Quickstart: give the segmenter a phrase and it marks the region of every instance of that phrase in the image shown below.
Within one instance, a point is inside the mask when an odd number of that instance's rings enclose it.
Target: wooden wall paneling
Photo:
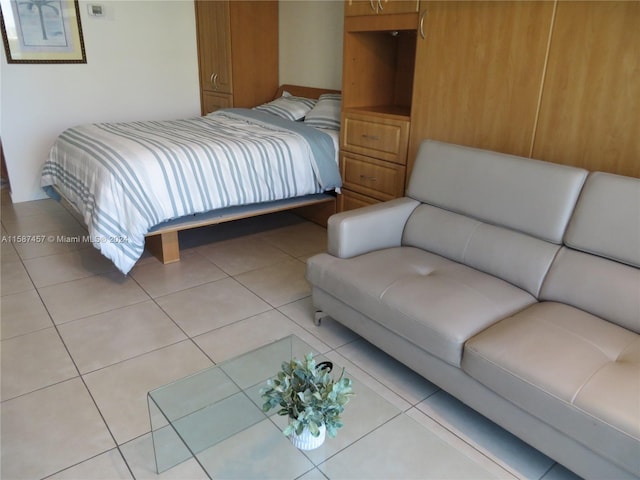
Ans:
[[[424,39],[418,36],[411,117],[411,133],[409,159],[412,164],[421,141],[428,138],[525,156],[530,154],[552,19],[555,6],[554,2],[446,2],[422,2],[421,10],[427,9],[423,22]]]
[[[588,1],[582,2],[562,1],[558,4],[532,157],[597,170],[640,177],[640,1]]]

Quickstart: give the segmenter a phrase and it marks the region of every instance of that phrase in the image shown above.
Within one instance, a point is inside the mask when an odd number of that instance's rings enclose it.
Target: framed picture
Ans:
[[[78,0],[0,0],[0,17],[4,46],[8,63],[86,63],[86,58],[80,18]]]

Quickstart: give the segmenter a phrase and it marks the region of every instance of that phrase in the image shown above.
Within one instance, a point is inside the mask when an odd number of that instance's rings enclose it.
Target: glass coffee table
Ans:
[[[279,369],[283,361],[313,352],[321,362],[325,358],[296,336],[289,336],[149,392],[148,401],[156,466],[158,474],[190,458],[195,458],[209,478],[310,478],[426,478],[428,472],[435,478],[496,478],[478,463],[443,440],[420,423],[346,372],[352,380],[355,394],[347,405],[343,417],[345,426],[339,430],[336,438],[328,438],[322,446],[314,450],[300,451],[282,433],[288,419],[276,414],[277,408],[266,414],[262,412],[262,401],[259,391]],[[338,375],[342,367],[335,365],[333,373]]]

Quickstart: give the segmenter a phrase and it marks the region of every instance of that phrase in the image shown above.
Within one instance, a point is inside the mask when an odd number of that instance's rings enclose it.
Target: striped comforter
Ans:
[[[62,133],[53,146],[42,172],[41,184],[50,195],[56,196],[56,189],[83,215],[92,243],[126,275],[144,251],[144,235],[156,224],[183,216],[232,206],[252,204],[306,195],[340,187],[341,183],[337,164],[334,140],[322,131],[261,112],[243,109],[230,109],[215,112],[207,116],[184,120],[94,124],[71,128]]]

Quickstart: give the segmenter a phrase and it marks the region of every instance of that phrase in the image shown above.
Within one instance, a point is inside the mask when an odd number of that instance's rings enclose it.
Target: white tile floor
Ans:
[[[289,214],[279,214],[201,230],[181,237],[182,261],[166,266],[146,255],[125,278],[89,244],[50,242],[7,242],[13,235],[82,235],[83,228],[72,215],[56,202],[45,200],[11,205],[7,190],[2,190],[1,299],[1,475],[3,479],[89,479],[206,478],[196,461],[190,460],[159,476],[155,474],[146,399],[147,391],[221,361],[292,333],[345,363],[353,375],[395,403],[499,478],[576,479],[571,473],[469,409],[331,319],[319,327],[313,325],[309,286],[304,279],[305,258],[326,248],[326,230]],[[378,456],[390,451],[384,440],[375,448]],[[427,472],[419,470],[414,477],[428,478]],[[315,472],[303,478],[319,478]]]

